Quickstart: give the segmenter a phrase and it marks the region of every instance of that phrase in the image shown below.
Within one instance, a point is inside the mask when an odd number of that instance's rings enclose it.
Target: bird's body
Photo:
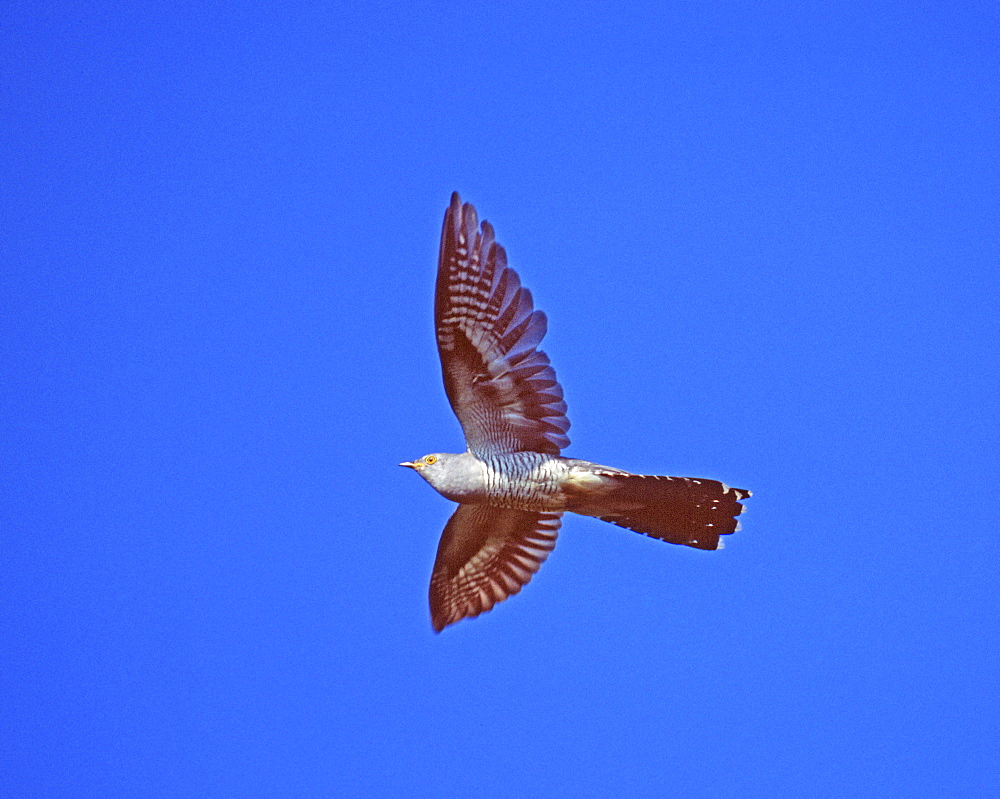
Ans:
[[[481,458],[467,451],[463,453],[440,453],[433,464],[419,467],[418,471],[437,491],[450,500],[461,503],[485,503],[507,508],[537,511],[565,511],[565,496],[561,486],[569,471],[567,459],[534,452],[518,452]]]
[[[475,209],[454,195],[444,218],[434,315],[446,391],[464,430],[468,448],[464,453],[435,453],[402,465],[416,469],[439,493],[460,504],[443,532],[429,590],[434,630],[489,609],[527,584],[554,546],[563,512],[594,516],[664,541],[705,549],[721,548],[719,536],[734,532],[748,492],[708,479],[640,475],[559,455],[569,443],[565,401],[547,356],[535,348],[545,334],[546,316],[533,308],[530,292],[522,287],[487,221],[479,231]]]

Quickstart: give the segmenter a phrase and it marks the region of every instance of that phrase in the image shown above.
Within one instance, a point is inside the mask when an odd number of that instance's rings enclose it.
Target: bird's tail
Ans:
[[[620,473],[614,474],[603,473],[600,490],[571,502],[568,509],[575,512],[596,517],[622,527],[668,542],[708,550],[721,548],[720,535],[731,534],[740,528],[736,518],[745,509],[739,501],[751,495],[751,491],[732,488],[715,480]]]

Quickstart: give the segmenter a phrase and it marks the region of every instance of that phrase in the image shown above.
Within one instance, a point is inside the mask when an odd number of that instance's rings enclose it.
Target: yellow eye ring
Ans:
[[[437,456],[433,455],[428,455],[424,457],[424,462],[428,465],[432,465],[438,460]]]

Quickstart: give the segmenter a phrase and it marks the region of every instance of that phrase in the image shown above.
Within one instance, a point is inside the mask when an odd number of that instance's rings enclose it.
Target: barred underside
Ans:
[[[444,217],[435,300],[435,320],[445,388],[453,408],[460,421],[470,450],[476,453],[532,451],[556,454],[570,442],[566,435],[569,425],[562,389],[545,353],[535,349],[546,333],[546,315],[534,310],[530,290],[521,287],[517,273],[507,265],[505,249],[495,242],[493,227],[485,220],[479,230],[476,212],[472,204],[462,204],[456,192]]]
[[[485,457],[485,487],[489,503],[504,507],[512,507],[526,510],[541,511],[563,510],[562,486],[568,470],[563,458],[535,452],[515,452]]]

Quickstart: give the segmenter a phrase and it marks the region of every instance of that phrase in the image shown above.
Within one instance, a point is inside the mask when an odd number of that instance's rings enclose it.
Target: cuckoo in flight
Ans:
[[[547,329],[546,315],[533,308],[532,297],[507,262],[504,248],[495,241],[493,227],[484,220],[480,229],[475,208],[453,194],[444,219],[435,294],[435,325],[446,393],[464,431],[468,450],[461,453],[434,453],[401,465],[413,468],[441,494],[459,505],[443,530],[430,583],[431,620],[435,631],[488,610],[526,585],[554,547],[562,514],[567,511],[595,517],[666,542],[708,550],[721,548],[720,536],[735,532],[747,492],[710,479],[641,475],[559,455],[569,445],[567,406],[548,357],[537,348]]]

